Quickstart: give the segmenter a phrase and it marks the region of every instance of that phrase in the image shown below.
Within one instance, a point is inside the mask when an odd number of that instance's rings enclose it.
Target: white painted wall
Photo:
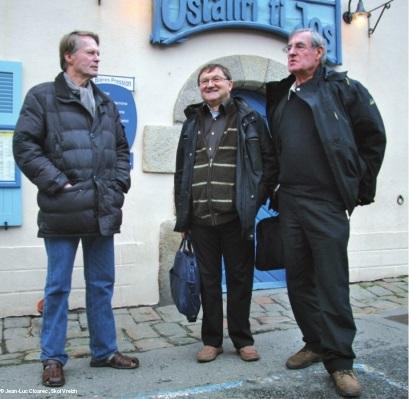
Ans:
[[[285,62],[285,56],[281,50],[285,40],[266,33],[250,31],[228,31],[210,32],[192,37],[182,44],[164,48],[152,46],[149,41],[151,26],[151,0],[102,0],[99,7],[96,0],[0,0],[0,59],[23,62],[23,94],[35,84],[53,79],[59,71],[58,44],[62,35],[77,28],[98,32],[101,40],[100,74],[136,76],[135,98],[138,114],[137,136],[132,149],[135,155],[135,164],[132,174],[132,187],[126,199],[122,233],[116,236],[117,278],[114,306],[153,304],[158,301],[159,224],[173,218],[173,175],[142,173],[142,132],[145,125],[173,125],[173,108],[179,92],[190,75],[200,65],[216,58],[237,54],[255,55],[270,58],[279,62]],[[364,27],[342,24],[343,38],[343,65],[339,69],[348,70],[351,77],[360,80],[372,93],[383,115],[388,135],[388,145],[385,160],[379,179],[376,203],[368,207],[357,209],[351,220],[352,234],[350,245],[351,280],[367,280],[407,273],[408,129],[408,39],[407,35],[408,7],[406,0],[395,0],[390,9],[386,11],[374,35],[369,40]],[[35,312],[35,302],[42,297],[46,266],[42,240],[36,238],[36,188],[23,178],[23,226],[0,231],[0,316],[28,314]],[[83,306],[82,260],[78,255],[73,282],[72,307]],[[395,200],[400,193],[405,199],[405,204],[399,207]],[[368,0],[368,8],[379,3]],[[342,11],[349,1],[343,0]]]

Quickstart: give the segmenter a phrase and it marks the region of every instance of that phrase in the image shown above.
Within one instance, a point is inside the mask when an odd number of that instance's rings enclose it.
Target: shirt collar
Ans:
[[[323,73],[323,69],[320,65],[314,73],[313,77],[305,82],[298,86],[297,85],[295,80],[294,82],[289,89],[288,96],[288,100],[290,99],[291,95],[291,93],[296,93],[296,92],[301,90],[304,86],[316,83],[322,75]]]
[[[231,113],[234,108],[234,102],[233,100],[230,96],[228,99],[221,104],[220,103],[219,110],[217,111],[212,111],[210,107],[207,103],[203,103],[203,110],[211,114],[213,118],[217,118],[220,115],[225,115]]]

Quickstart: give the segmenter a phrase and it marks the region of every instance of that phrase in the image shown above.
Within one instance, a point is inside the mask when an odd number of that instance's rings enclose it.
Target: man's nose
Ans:
[[[296,53],[296,49],[295,46],[291,46],[291,48],[289,45],[288,50],[288,55],[294,55]]]

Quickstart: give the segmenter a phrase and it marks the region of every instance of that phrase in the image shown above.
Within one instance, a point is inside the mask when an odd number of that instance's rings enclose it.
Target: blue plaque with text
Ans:
[[[151,40],[153,44],[167,45],[181,42],[191,35],[209,30],[233,28],[238,29],[252,29],[264,31],[286,37],[294,30],[298,28],[312,28],[321,34],[327,42],[328,58],[331,63],[341,64],[340,0],[153,0],[153,16]]]

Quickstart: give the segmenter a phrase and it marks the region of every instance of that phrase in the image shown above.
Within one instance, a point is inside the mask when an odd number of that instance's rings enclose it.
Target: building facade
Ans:
[[[231,69],[236,88],[246,93],[256,93],[262,96],[265,82],[286,76],[286,57],[282,50],[294,13],[300,16],[302,23],[321,29],[327,37],[335,70],[348,70],[349,76],[362,82],[374,97],[384,119],[388,141],[385,159],[379,176],[376,200],[371,206],[356,209],[351,219],[350,262],[350,281],[360,281],[407,274],[408,253],[408,3],[404,0],[395,0],[385,12],[374,33],[368,37],[368,18],[347,24],[341,19],[348,6],[348,0],[320,1],[271,0],[69,0],[0,0],[0,74],[10,66],[17,65],[19,78],[13,89],[22,98],[33,85],[54,79],[59,71],[58,48],[60,37],[73,30],[90,30],[99,33],[101,42],[100,83],[125,88],[130,81],[131,97],[136,107],[124,107],[125,119],[129,112],[131,151],[133,155],[132,186],[126,197],[122,232],[115,237],[117,270],[114,307],[149,305],[165,300],[167,274],[180,238],[174,231],[173,178],[176,146],[184,116],[183,109],[189,103],[200,100],[196,79],[197,72],[203,64],[220,61]],[[36,188],[24,177],[12,188],[2,185],[0,175],[0,210],[9,201],[21,218],[14,224],[0,221],[0,317],[35,313],[36,302],[41,299],[46,273],[46,258],[42,240],[36,237]],[[79,252],[75,264],[70,306],[74,308],[84,306],[82,258]],[[13,127],[13,121],[6,120],[0,110],[0,153],[6,159],[7,138]],[[311,8],[331,4],[335,14]],[[367,0],[365,5],[371,10],[383,1]],[[373,27],[378,16],[378,10],[372,13],[369,23]],[[10,190],[16,197],[12,200],[6,198]],[[333,24],[322,23],[327,18],[333,18]]]

